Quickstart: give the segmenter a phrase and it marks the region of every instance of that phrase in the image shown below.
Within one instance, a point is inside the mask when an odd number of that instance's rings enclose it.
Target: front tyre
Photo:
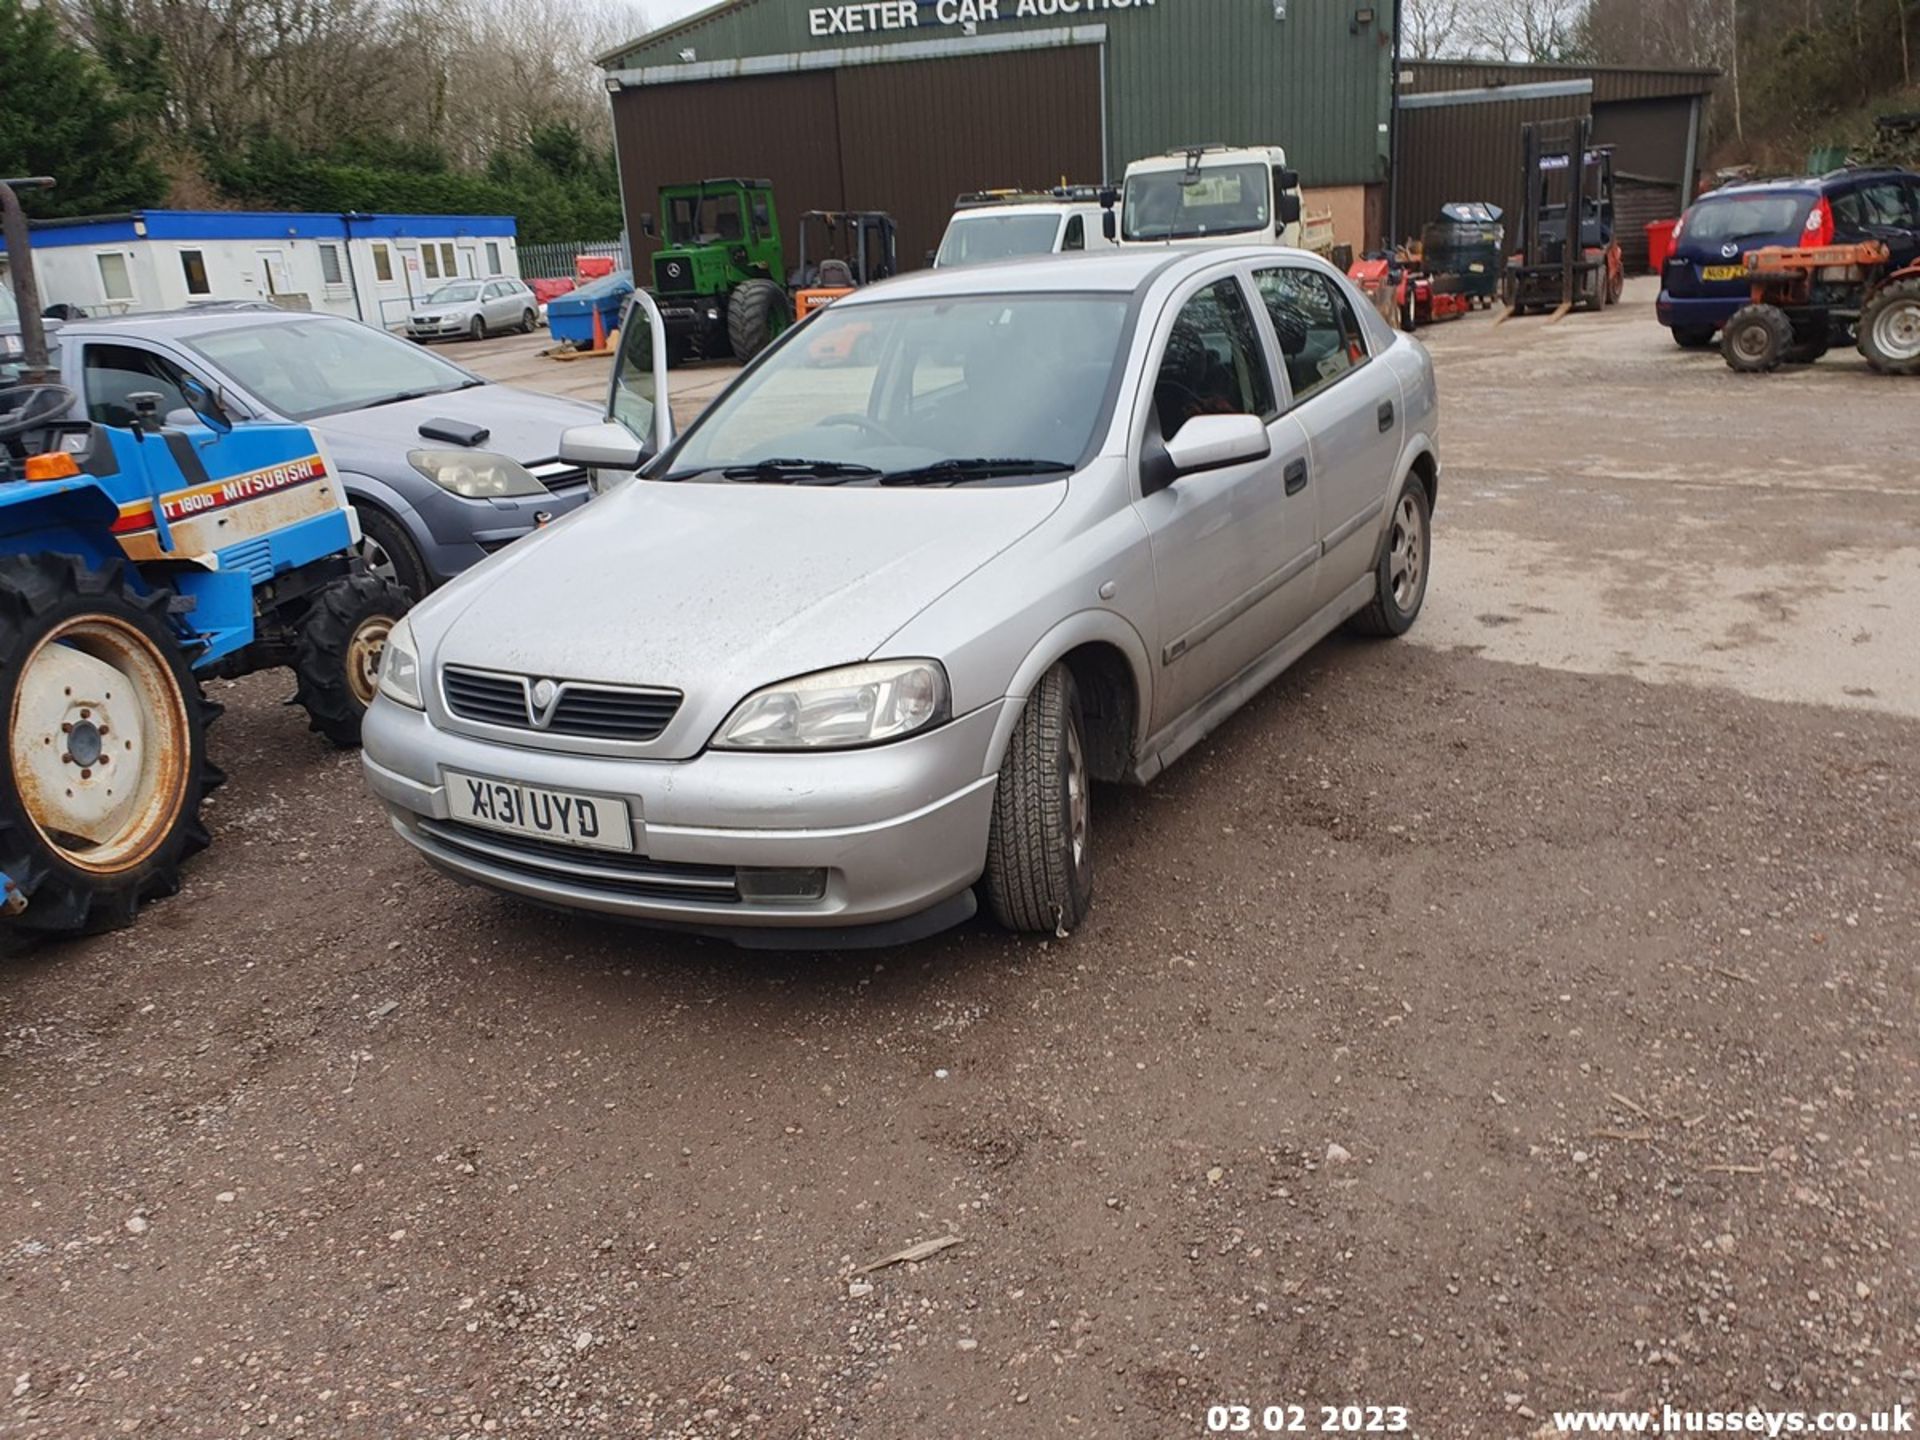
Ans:
[[[35,554],[0,558],[0,703],[9,719],[7,782],[0,790],[0,866],[8,880],[14,927],[52,936],[88,933],[128,926],[142,901],[178,892],[180,862],[210,842],[199,816],[202,801],[225,777],[206,759],[205,730],[219,708],[206,702],[166,618],[172,592],[136,590],[118,559],[96,569],[74,556]]]
[[[1408,475],[1394,504],[1376,569],[1376,594],[1368,606],[1355,614],[1349,624],[1356,633],[1381,638],[1399,637],[1411,627],[1422,608],[1429,574],[1431,531],[1430,504],[1425,486],[1416,475]]]
[[[999,773],[990,828],[985,883],[990,906],[999,922],[1010,930],[1065,935],[1083,921],[1092,901],[1093,879],[1090,827],[1090,781],[1081,708],[1073,675],[1064,665],[1056,665],[1044,675],[1023,709]]]
[[[297,630],[294,664],[297,686],[294,702],[307,709],[311,728],[344,749],[359,745],[362,720],[377,691],[379,663],[392,627],[409,609],[408,595],[395,584],[368,573],[334,580],[317,594]]]
[[[1729,367],[1739,373],[1765,373],[1775,370],[1785,361],[1794,341],[1792,322],[1786,313],[1778,307],[1764,303],[1744,305],[1724,325],[1721,336],[1722,354]]]
[[[732,292],[727,304],[726,325],[728,342],[736,361],[744,365],[761,353],[784,328],[788,301],[784,290],[770,279],[758,278],[745,281]]]

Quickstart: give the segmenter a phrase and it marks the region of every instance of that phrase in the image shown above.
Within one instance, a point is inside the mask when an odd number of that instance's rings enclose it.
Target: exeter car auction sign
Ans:
[[[977,25],[1008,19],[1043,18],[1154,6],[1156,0],[934,0],[924,6],[917,0],[863,0],[859,3],[814,6],[808,10],[809,33],[816,38],[921,28],[926,25],[956,28],[971,34]]]

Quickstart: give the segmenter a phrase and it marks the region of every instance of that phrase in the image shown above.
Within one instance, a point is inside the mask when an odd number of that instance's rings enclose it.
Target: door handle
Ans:
[[[1377,412],[1378,428],[1381,433],[1386,433],[1393,428],[1395,413],[1393,401],[1388,400],[1380,403]]]
[[[1284,491],[1286,495],[1293,495],[1304,489],[1308,482],[1308,467],[1305,459],[1296,459],[1287,464],[1284,471]]]

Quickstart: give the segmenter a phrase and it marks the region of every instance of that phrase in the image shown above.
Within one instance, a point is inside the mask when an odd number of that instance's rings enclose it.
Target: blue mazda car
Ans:
[[[1676,227],[1673,250],[1663,266],[1656,316],[1683,348],[1708,347],[1722,324],[1750,298],[1743,258],[1746,252],[1769,245],[1808,246],[1879,239],[1888,246],[1895,267],[1920,259],[1920,175],[1897,169],[1850,168],[1818,176],[1733,185],[1706,194],[1689,207]]]

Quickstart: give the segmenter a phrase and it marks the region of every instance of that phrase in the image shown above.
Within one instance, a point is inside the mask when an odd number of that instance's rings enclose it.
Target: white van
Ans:
[[[1257,244],[1302,246],[1302,198],[1297,174],[1287,167],[1285,151],[1277,146],[1243,147],[1213,145],[1182,148],[1128,164],[1121,193],[1117,232],[1121,246],[1211,246]]]
[[[1053,253],[1065,253],[1107,248],[1116,243],[1105,238],[1099,186],[1061,186],[1044,192],[982,191],[957,197],[955,212],[931,263],[938,269]]]

